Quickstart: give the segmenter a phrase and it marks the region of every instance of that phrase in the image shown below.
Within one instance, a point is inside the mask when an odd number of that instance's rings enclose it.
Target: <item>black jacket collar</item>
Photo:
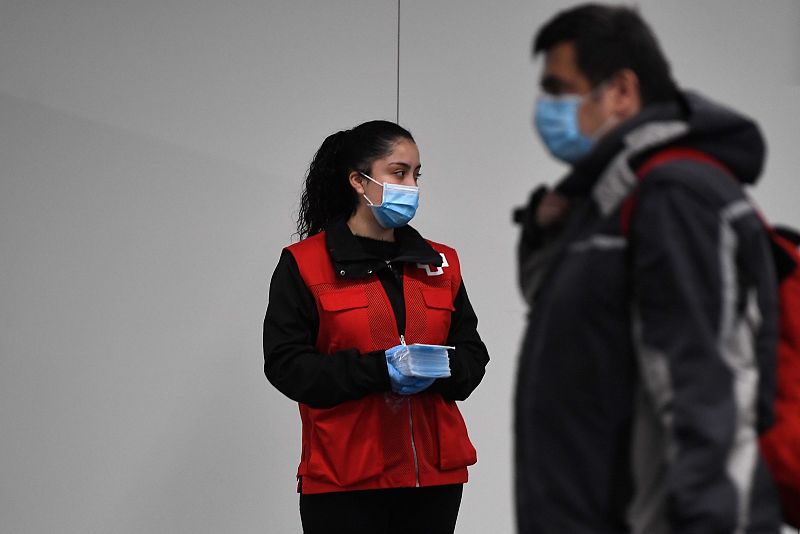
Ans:
[[[331,224],[326,230],[326,245],[338,276],[346,278],[363,278],[369,276],[378,270],[386,267],[386,262],[366,251],[353,234],[344,219]],[[418,263],[436,266],[441,266],[442,258],[418,232],[410,226],[406,225],[400,228],[395,229],[395,239],[398,245],[398,255],[391,262],[399,262]]]

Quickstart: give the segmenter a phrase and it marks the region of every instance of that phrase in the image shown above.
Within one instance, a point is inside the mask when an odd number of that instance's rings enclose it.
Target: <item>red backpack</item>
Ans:
[[[779,283],[779,304],[780,316],[777,370],[777,391],[774,407],[774,424],[760,436],[760,449],[777,485],[783,509],[784,521],[794,527],[800,528],[800,252],[794,239],[800,240],[800,234],[791,230],[771,228],[767,224]],[[657,166],[676,160],[688,160],[701,162],[722,170],[731,176],[728,169],[709,155],[696,150],[676,147],[662,150],[649,157],[637,170],[636,174],[640,181]],[[633,210],[639,193],[635,191],[625,199],[621,209],[621,223],[623,235],[628,235]]]
[[[779,230],[772,229],[771,236],[773,247],[778,247],[776,259],[782,250],[790,261],[782,261],[777,265],[780,278],[779,292],[780,312],[777,395],[774,407],[775,424],[760,436],[761,451],[777,483],[782,502],[786,523],[800,529],[800,255],[796,244]]]

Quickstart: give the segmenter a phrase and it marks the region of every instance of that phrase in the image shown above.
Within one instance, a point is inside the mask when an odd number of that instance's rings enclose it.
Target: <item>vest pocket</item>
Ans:
[[[425,320],[422,326],[424,330],[424,334],[411,330],[415,327],[409,323],[409,328],[408,333],[414,333],[419,335],[406,337],[419,342],[438,344],[445,344],[450,326],[452,313],[454,310],[452,294],[449,287],[445,288],[438,288],[424,287],[421,289],[424,305],[424,312]]]
[[[453,297],[449,288],[423,288],[422,290],[423,298],[427,307],[431,308],[451,311],[455,310],[453,303]]]
[[[380,418],[374,396],[370,396],[358,401],[350,401],[328,409],[308,409],[312,426],[311,435],[312,444],[307,466],[307,474],[312,477],[345,488],[381,475],[384,468],[384,456],[380,441],[375,435],[375,431],[380,428]]]
[[[437,428],[439,436],[439,465],[442,470],[450,470],[465,467],[477,463],[477,453],[469,439],[463,418],[455,402],[440,399],[437,409]]]
[[[320,328],[317,340],[326,340],[327,351],[332,353],[344,349],[357,348],[362,352],[367,352],[362,345],[364,329],[369,329],[368,306],[368,299],[363,287],[358,287],[319,294],[320,314]]]
[[[368,303],[366,294],[362,288],[354,288],[345,290],[335,291],[319,294],[320,303],[323,310],[333,312],[351,309],[367,307]]]

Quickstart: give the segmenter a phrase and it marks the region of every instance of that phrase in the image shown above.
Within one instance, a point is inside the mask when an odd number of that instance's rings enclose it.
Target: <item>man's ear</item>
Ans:
[[[612,112],[621,119],[625,120],[639,113],[642,107],[639,79],[635,72],[630,69],[622,69],[613,77],[613,89]]]

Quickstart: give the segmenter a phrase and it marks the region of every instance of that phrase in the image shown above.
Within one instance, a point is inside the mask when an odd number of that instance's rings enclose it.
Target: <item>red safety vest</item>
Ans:
[[[444,399],[439,393],[422,393],[409,396],[396,395],[388,390],[324,409],[316,409],[303,404],[299,405],[302,424],[302,453],[298,471],[299,491],[306,494],[351,490],[423,486],[463,483],[467,481],[467,466],[476,463],[477,457],[456,402]],[[319,317],[316,350],[323,354],[354,348],[363,353],[387,349],[400,343],[400,335],[390,302],[377,276],[354,280],[337,277],[326,247],[325,235],[324,231],[287,248],[294,257],[302,278],[314,297]],[[445,263],[442,267],[406,263],[403,281],[406,315],[406,343],[446,344],[454,300],[461,283],[459,263],[455,250],[440,244],[428,242],[434,249],[443,255]]]

